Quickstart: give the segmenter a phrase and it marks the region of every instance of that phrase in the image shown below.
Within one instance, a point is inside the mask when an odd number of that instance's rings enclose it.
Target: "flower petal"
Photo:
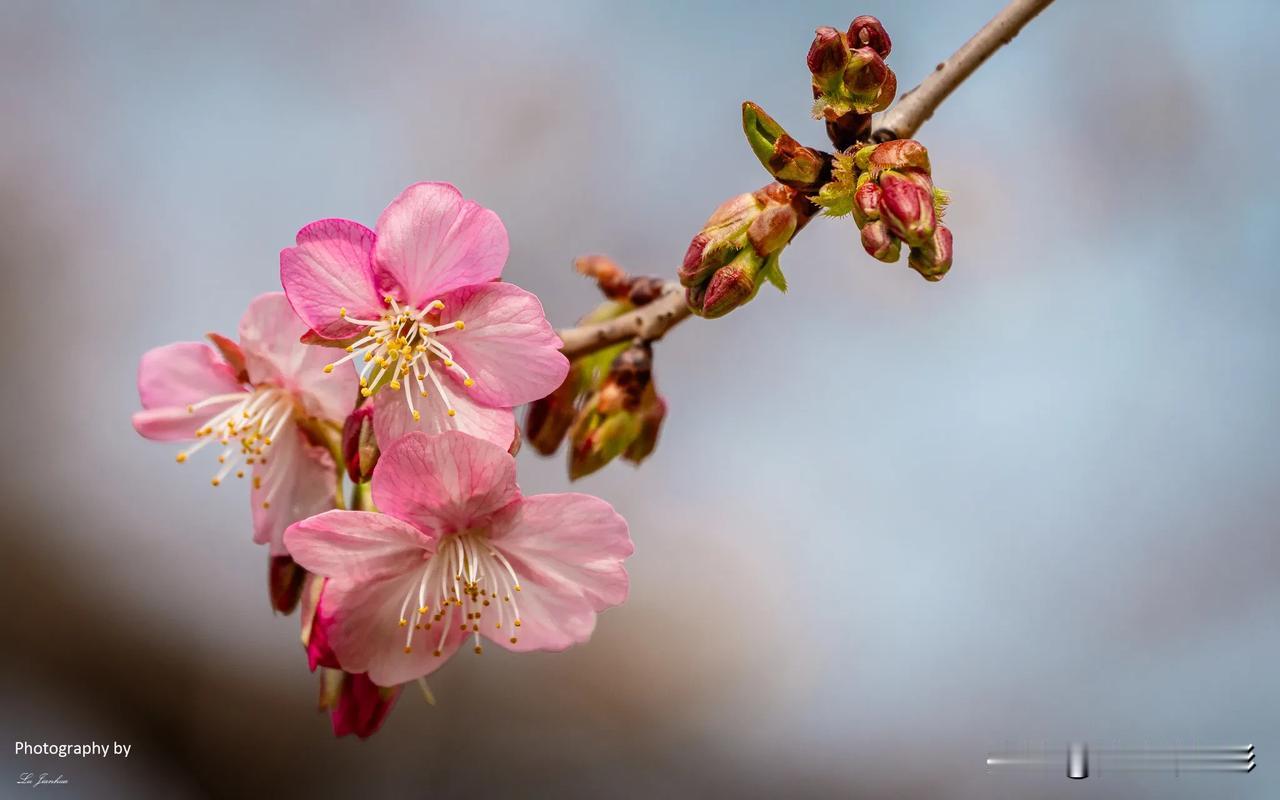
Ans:
[[[459,432],[454,431],[432,436],[422,433],[407,434],[382,453],[371,480],[374,503],[383,511],[427,530],[446,534],[486,524],[493,514],[519,498],[514,458],[498,446]]]
[[[542,586],[559,595],[584,597],[595,612],[624,602],[628,591],[628,577],[622,562],[635,551],[626,522],[606,501],[578,492],[529,496],[497,521],[491,534],[491,541],[514,565],[522,580]]]
[[[195,439],[195,432],[234,400],[211,404],[189,412],[187,406],[218,395],[241,394],[247,392],[236,376],[235,370],[219,357],[211,346],[197,342],[182,342],[155,348],[142,356],[138,374],[138,388],[144,410],[133,414],[132,422],[138,433],[147,438],[162,441],[183,441]]]
[[[417,570],[406,574],[353,585],[333,580],[326,585],[324,597],[326,610],[332,613],[335,623],[328,631],[331,645],[343,669],[349,672],[367,672],[370,679],[379,686],[390,687],[427,675],[444,664],[466,637],[450,615],[427,631],[399,626],[400,612],[407,594],[416,590],[420,575]],[[411,653],[404,652],[406,638],[413,635]],[[441,655],[434,654],[438,647]]]
[[[496,213],[462,197],[455,187],[447,183],[417,183],[407,188],[383,212],[376,225],[377,234],[373,260],[379,293],[395,293],[400,301],[419,308],[451,290],[473,284],[485,283],[499,277],[509,252],[508,233]]]
[[[326,448],[311,444],[295,424],[289,423],[277,436],[266,452],[266,463],[256,463],[253,472],[256,488],[250,493],[255,543],[269,544],[272,555],[282,555],[289,552],[283,542],[284,531],[294,523],[333,508],[338,487],[334,461]]]
[[[523,586],[518,596],[521,627],[496,629],[488,625],[482,625],[480,631],[485,637],[505,648],[517,652],[542,651],[561,651],[573,645],[587,641],[594,630],[597,615],[590,602],[581,595],[561,594],[537,585]],[[510,640],[514,632],[516,640],[513,644]]]
[[[439,342],[450,349],[456,361],[477,383],[466,391],[483,404],[493,406],[515,406],[545,397],[561,385],[569,369],[569,362],[559,350],[563,344],[547,320],[541,304],[535,295],[509,283],[491,283],[457,290],[444,298],[443,320],[464,322],[463,330],[445,330],[438,335]],[[455,371],[446,370],[457,382],[462,381]]]
[[[236,378],[235,371],[219,357],[213,348],[201,342],[180,342],[152,349],[141,357],[138,374],[138,389],[143,408],[148,409],[179,407],[185,410],[186,406],[215,395],[243,391],[244,387]]]
[[[251,302],[241,321],[239,333],[251,381],[255,384],[272,383],[287,389],[300,401],[308,414],[330,420],[342,421],[352,409],[358,388],[358,377],[350,368],[324,373],[324,367],[336,359],[341,352],[322,347],[303,345],[299,339],[308,331],[307,325],[299,319],[282,291],[260,295]]]
[[[285,531],[284,541],[295,561],[310,571],[333,579],[324,588],[325,609],[333,610],[331,594],[339,581],[351,584],[367,584],[395,578],[412,572],[416,580],[419,573],[415,570],[434,549],[434,540],[410,525],[387,514],[374,512],[331,510],[293,524]],[[348,671],[364,671],[353,669],[344,663]]]
[[[414,422],[403,392],[384,388],[374,395],[374,426],[377,439],[381,444],[393,443],[406,434],[416,431],[433,434],[455,430],[485,440],[505,449],[509,447],[514,438],[515,426],[514,412],[509,408],[494,408],[474,403],[463,388],[450,394],[448,402],[433,388],[426,399],[417,394],[413,396],[414,404],[420,415],[420,421]],[[448,416],[447,411],[451,405],[455,411],[455,416]]]
[[[340,308],[346,308],[351,315],[368,319],[377,318],[382,312],[379,293],[375,290],[371,260],[375,237],[373,232],[356,222],[340,219],[325,219],[308,224],[298,232],[295,247],[282,249],[280,256],[281,283],[292,307],[307,326],[329,339],[342,339],[357,334],[362,328],[340,317]]]
[[[207,422],[220,412],[224,410],[231,401],[225,403],[215,404],[189,413],[185,407],[168,407],[135,412],[132,417],[133,426],[139,434],[151,440],[171,442],[192,441],[197,438],[196,431],[204,427]]]

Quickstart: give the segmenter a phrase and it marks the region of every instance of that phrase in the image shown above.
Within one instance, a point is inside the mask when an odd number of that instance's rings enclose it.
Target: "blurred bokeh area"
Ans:
[[[685,322],[656,346],[656,379],[671,408],[657,453],[639,469],[618,462],[572,487],[607,498],[631,522],[630,601],[602,616],[592,642],[561,654],[464,653],[431,678],[434,708],[411,690],[372,740],[333,739],[298,641],[297,618],[269,611],[265,551],[251,543],[244,487],[210,488],[203,463],[177,468],[172,447],[142,440],[131,428],[137,357],[153,346],[233,329],[250,298],[278,287],[278,252],[307,221],[336,215],[369,223],[411,181],[448,180],[504,218],[513,246],[505,277],[539,294],[553,322],[568,326],[599,297],[569,266],[577,254],[605,252],[635,272],[673,275],[691,236],[720,201],[768,182],[740,133],[740,102],[756,100],[800,139],[821,147],[804,60],[815,27],[875,13],[889,29],[901,88],[912,87],[998,10],[1000,2],[623,3],[0,3],[0,252],[5,348],[0,724],[6,756],[0,796],[28,797],[17,773],[64,773],[70,784],[36,790],[71,797],[448,797],[1265,798],[1280,795],[1280,414],[1280,230],[1275,199],[1279,5],[1267,2],[1059,2],[955,93],[917,136],[930,148],[937,183],[951,192],[956,266],[938,285],[864,255],[850,220],[816,220],[782,257],[790,285],[721,320]],[[1008,775],[987,773],[990,749],[1063,747],[1072,739],[1127,747],[1255,743],[1259,766],[1251,775]],[[85,760],[9,755],[9,742],[130,742],[131,757]],[[564,458],[518,457],[525,493],[568,490]]]

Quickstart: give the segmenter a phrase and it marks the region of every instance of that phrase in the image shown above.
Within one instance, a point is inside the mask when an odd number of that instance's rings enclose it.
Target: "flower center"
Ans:
[[[237,479],[245,476],[244,466],[267,463],[267,450],[294,416],[295,406],[290,392],[277,387],[266,385],[249,390],[212,396],[186,407],[189,414],[211,406],[226,406],[195,432],[196,443],[177,454],[177,462],[184,463],[193,454],[215,441],[224,448],[218,458],[221,467],[211,481],[216,488],[234,469]],[[254,476],[254,490],[263,492],[262,503],[264,508],[269,508],[270,500],[282,479],[278,478],[265,487],[260,476]],[[281,476],[289,472],[286,464],[281,469],[273,470],[274,475]],[[292,453],[294,449],[290,448],[284,452]]]
[[[422,399],[429,396],[428,383],[440,394],[450,418],[457,414],[437,373],[441,370],[455,370],[463,379],[463,385],[469,388],[475,385],[474,379],[455,361],[449,348],[439,341],[437,334],[443,331],[464,329],[464,321],[441,322],[440,316],[445,304],[438,299],[419,309],[401,306],[392,295],[384,297],[388,308],[378,320],[359,319],[349,315],[344,307],[339,310],[339,315],[351,323],[367,326],[366,335],[346,347],[348,355],[324,367],[324,372],[331,373],[335,367],[347,361],[362,358],[363,364],[360,373],[361,392],[366,398],[385,386],[394,391],[403,390],[408,409],[415,421],[421,418],[414,404],[413,395],[414,387]]]
[[[461,618],[457,623],[461,631],[470,631],[474,636],[474,652],[481,653],[480,626],[491,621],[496,630],[505,630],[512,644],[518,641],[516,629],[522,625],[516,595],[521,589],[518,577],[510,562],[481,533],[465,532],[442,538],[435,554],[427,558],[417,583],[408,589],[395,624],[406,629],[404,653],[411,653],[413,640],[419,632],[430,641],[435,641],[434,655],[441,656],[444,644],[455,621],[455,611]],[[439,625],[439,635],[425,633]]]

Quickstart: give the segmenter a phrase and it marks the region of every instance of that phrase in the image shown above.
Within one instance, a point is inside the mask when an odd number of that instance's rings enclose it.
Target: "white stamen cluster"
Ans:
[[[420,420],[420,413],[414,405],[413,387],[423,399],[429,396],[427,385],[431,384],[444,400],[448,416],[453,417],[456,412],[434,367],[455,370],[462,376],[464,386],[470,388],[476,383],[465,369],[456,363],[452,353],[437,337],[438,333],[448,330],[463,330],[465,326],[462,320],[440,323],[440,314],[445,304],[438,299],[419,309],[402,307],[393,296],[387,295],[384,300],[388,308],[378,320],[361,319],[350,316],[345,308],[339,309],[339,315],[349,322],[367,327],[365,335],[345,348],[348,355],[324,367],[325,373],[331,373],[337,365],[359,358],[364,362],[360,372],[361,393],[367,398],[385,385],[393,391],[403,390],[407,406],[414,420]]]
[[[461,617],[458,630],[474,634],[474,652],[481,653],[480,626],[492,620],[495,629],[506,633],[513,644],[518,641],[516,629],[523,625],[515,595],[521,591],[518,577],[510,562],[479,533],[464,532],[449,536],[440,541],[436,553],[425,561],[419,581],[407,591],[395,624],[406,629],[404,652],[411,653],[414,638],[419,632],[430,641],[435,641],[434,656],[440,656],[455,619],[455,611]],[[440,626],[439,634],[429,633],[436,625]]]
[[[234,469],[237,478],[245,478],[245,467],[267,463],[268,449],[294,417],[295,405],[288,391],[272,386],[262,386],[249,390],[212,396],[186,407],[189,414],[211,406],[227,406],[194,432],[197,443],[177,454],[176,461],[185,463],[190,456],[216,441],[224,448],[218,458],[221,467],[211,481],[213,486],[219,486]],[[258,476],[253,478],[254,490],[263,493],[261,501],[264,508],[269,508],[271,498],[289,471],[290,465],[284,464],[272,472],[277,477],[266,487]],[[289,458],[295,449],[289,448],[285,452]]]

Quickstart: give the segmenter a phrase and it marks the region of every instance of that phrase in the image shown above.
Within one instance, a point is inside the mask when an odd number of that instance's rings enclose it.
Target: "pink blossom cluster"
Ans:
[[[510,246],[500,217],[444,182],[410,185],[385,209],[372,230],[351,220],[325,219],[306,225],[279,255],[282,289],[252,299],[240,323],[238,341],[211,333],[209,343],[181,342],[153,349],[141,358],[138,380],[142,409],[132,418],[137,432],[150,439],[185,443],[176,460],[183,463],[207,448],[216,455],[215,487],[235,476],[250,483],[253,540],[269,547],[272,605],[285,613],[302,602],[302,638],[312,670],[321,670],[321,707],[330,710],[335,734],[371,735],[383,723],[403,684],[424,678],[465,645],[480,653],[488,642],[512,651],[561,650],[590,638],[598,613],[625,600],[629,582],[623,564],[633,549],[626,522],[604,500],[578,493],[523,496],[517,484],[515,407],[543,398],[563,383],[570,365],[536,295],[500,279]]]

